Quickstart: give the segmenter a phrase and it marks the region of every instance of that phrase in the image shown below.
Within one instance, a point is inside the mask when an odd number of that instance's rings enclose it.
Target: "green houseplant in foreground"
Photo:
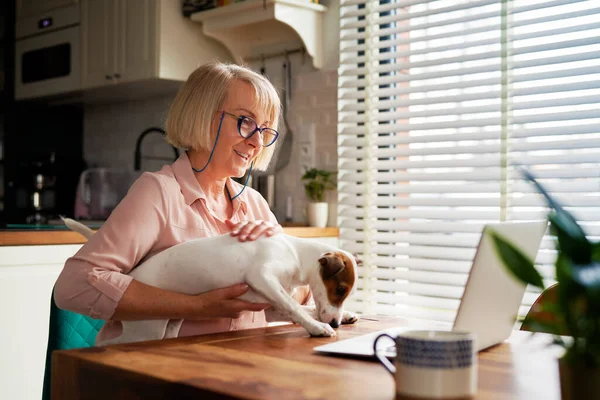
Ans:
[[[306,195],[312,201],[308,205],[308,220],[310,226],[325,227],[327,223],[328,215],[328,204],[324,200],[325,191],[336,187],[335,180],[334,181],[335,172],[331,172],[319,169],[313,168],[307,170],[304,174],[301,179],[306,182],[304,186]]]
[[[545,190],[528,171],[522,170],[523,175],[536,186],[538,190],[544,197],[551,210],[548,216],[551,232],[557,239],[556,245],[558,256],[555,265],[555,278],[558,283],[556,302],[545,306],[544,311],[553,315],[555,321],[539,320],[529,321],[532,326],[536,325],[547,331],[555,334],[555,342],[565,347],[566,352],[559,362],[562,399],[600,399],[600,242],[590,242],[582,229],[571,214],[562,208]],[[495,233],[491,233],[496,250],[506,267],[516,278],[524,283],[545,289],[542,277],[534,267],[534,262],[526,257],[520,250]],[[558,335],[566,330],[572,339],[564,340]]]

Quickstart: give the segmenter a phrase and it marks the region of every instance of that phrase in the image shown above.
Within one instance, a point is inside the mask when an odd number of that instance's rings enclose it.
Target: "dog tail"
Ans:
[[[85,237],[89,240],[92,236],[94,233],[94,231],[85,225],[70,218],[65,218],[61,216],[61,218],[67,227],[72,230],[79,233]]]

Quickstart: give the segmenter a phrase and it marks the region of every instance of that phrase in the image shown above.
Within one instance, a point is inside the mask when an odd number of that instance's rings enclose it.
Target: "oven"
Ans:
[[[17,100],[42,97],[78,91],[81,87],[80,56],[80,11],[78,3],[70,6],[52,10],[40,15],[29,16],[16,22],[15,67],[15,96]]]

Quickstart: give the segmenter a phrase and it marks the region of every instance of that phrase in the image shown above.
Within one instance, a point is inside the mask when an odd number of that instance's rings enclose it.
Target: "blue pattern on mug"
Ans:
[[[396,363],[419,367],[432,368],[463,368],[470,367],[473,362],[473,340],[441,341],[422,340],[413,338],[400,337],[396,338],[397,350]]]

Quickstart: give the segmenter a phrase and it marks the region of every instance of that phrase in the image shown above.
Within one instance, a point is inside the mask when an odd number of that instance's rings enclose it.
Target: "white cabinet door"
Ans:
[[[55,282],[67,258],[73,255],[82,245],[59,245],[55,246],[0,246],[0,315],[2,319],[0,327],[0,399],[41,400],[49,324],[50,297]]]
[[[28,16],[39,15],[51,10],[58,8],[69,6],[73,4],[77,3],[78,0],[16,0],[16,10],[17,20]]]
[[[121,0],[119,4],[120,24],[119,30],[118,71],[120,82],[130,82],[155,77],[157,73],[157,2],[153,0]]]
[[[119,16],[116,0],[82,0],[81,9],[82,61],[82,85],[83,89],[113,84],[118,67],[117,60],[118,25],[117,20]]]

